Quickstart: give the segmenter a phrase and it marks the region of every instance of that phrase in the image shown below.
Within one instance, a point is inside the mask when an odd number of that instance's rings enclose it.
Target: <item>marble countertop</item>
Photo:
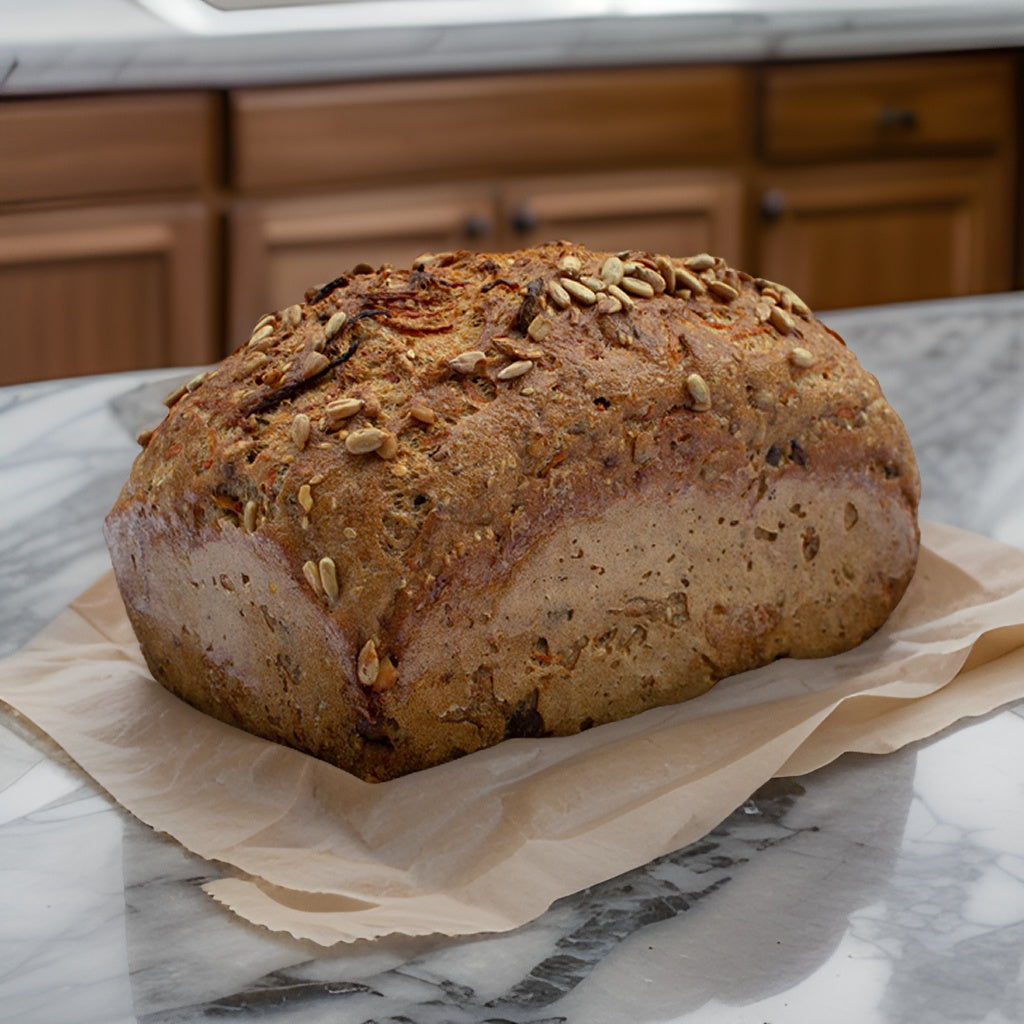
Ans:
[[[667,62],[732,61],[897,54],[1024,45],[1024,10],[1018,0],[981,0],[968,6],[956,0],[741,0],[571,0],[333,0],[137,0],[0,0],[0,95],[136,88],[217,87],[406,75]]]
[[[120,809],[49,740],[0,707],[0,1020],[27,1024],[164,1024],[213,1020],[441,1024],[622,1023],[771,1024],[1010,1024],[1024,1017],[1024,707],[1022,702],[885,757],[847,755],[817,773],[765,785],[701,841],[629,873],[568,897],[516,932],[452,940],[396,938],[326,949],[252,927],[204,896],[199,885],[220,872]],[[1024,293],[825,315],[878,378],[908,424],[922,467],[925,515],[1024,547]],[[11,654],[108,566],[99,526],[135,455],[135,431],[153,420],[179,369],[0,388],[0,654]]]

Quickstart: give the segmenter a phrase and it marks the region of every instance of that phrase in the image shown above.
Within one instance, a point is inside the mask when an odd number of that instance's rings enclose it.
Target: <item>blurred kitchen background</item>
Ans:
[[[679,255],[708,250],[755,274],[786,282],[817,310],[1015,290],[1023,284],[1020,160],[1024,2],[758,0],[517,0],[276,0],[0,0],[0,384],[108,371],[209,363],[241,344],[262,312],[286,306],[358,262],[407,264],[424,251],[516,248],[563,237],[610,249],[646,249]]]

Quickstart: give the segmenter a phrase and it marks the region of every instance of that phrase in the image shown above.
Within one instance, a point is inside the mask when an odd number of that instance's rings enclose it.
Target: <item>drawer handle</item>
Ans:
[[[779,188],[769,188],[762,193],[760,200],[760,211],[762,219],[767,223],[773,223],[785,214],[787,206],[785,195]]]
[[[489,234],[492,230],[492,221],[486,214],[476,212],[466,215],[463,222],[463,231],[466,237],[470,239],[480,239]]]
[[[876,116],[876,127],[882,131],[889,131],[910,132],[918,128],[918,117],[915,111],[906,108],[887,107],[880,109]]]
[[[520,234],[527,234],[536,230],[539,225],[539,219],[536,213],[527,205],[521,205],[514,210],[512,217],[512,225],[515,231]]]

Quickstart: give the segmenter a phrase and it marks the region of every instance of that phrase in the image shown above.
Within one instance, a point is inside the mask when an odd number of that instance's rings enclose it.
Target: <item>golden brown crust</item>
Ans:
[[[701,693],[717,679],[783,655],[814,656],[846,650],[878,628],[903,594],[916,562],[918,475],[906,433],[873,378],[787,288],[743,275],[714,258],[594,253],[565,242],[514,254],[424,256],[411,270],[359,268],[257,324],[249,343],[172,399],[168,416],[150,438],[107,522],[107,537],[126,606],[156,678],[208,713],[329,760],[367,779],[387,779],[517,735],[565,733]]]

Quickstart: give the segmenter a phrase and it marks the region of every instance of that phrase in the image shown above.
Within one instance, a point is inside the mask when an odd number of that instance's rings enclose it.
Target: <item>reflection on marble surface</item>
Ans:
[[[974,1021],[998,1024],[1024,1021],[1024,703],[883,758],[850,755],[806,777],[766,784],[701,842],[560,901],[531,923],[510,933],[458,939],[401,937],[327,949],[251,927],[205,897],[199,886],[220,871],[137,822],[110,801],[53,743],[7,709],[0,710],[0,1020],[36,1024],[234,1020],[427,1024],[642,1021],[747,1024],[909,1024]],[[828,315],[905,416],[925,478],[925,514],[1024,546],[1024,315],[1024,295]],[[107,567],[99,525],[135,455],[134,433],[160,412],[159,399],[185,371],[83,379],[0,390],[0,597],[0,653],[11,653]]]

